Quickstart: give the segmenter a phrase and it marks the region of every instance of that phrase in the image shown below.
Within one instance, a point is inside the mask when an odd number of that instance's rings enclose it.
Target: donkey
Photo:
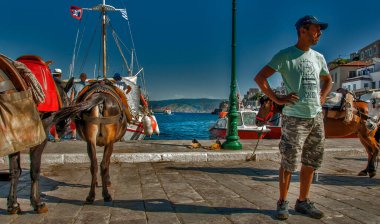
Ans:
[[[128,107],[124,93],[106,79],[104,79],[85,87],[79,94],[75,104],[64,109],[57,113],[55,120],[57,121],[71,117],[74,117],[78,133],[81,138],[87,142],[87,152],[91,162],[90,169],[92,177],[90,190],[85,203],[92,204],[95,199],[95,188],[97,184],[97,177],[98,167],[96,153],[96,146],[104,146],[103,160],[100,165],[102,182],[102,195],[105,202],[109,202],[113,200],[109,193],[108,188],[111,184],[109,172],[110,159],[113,151],[113,147],[114,143],[120,140],[127,130],[127,123],[132,119]]]
[[[376,169],[375,164],[379,151],[379,134],[380,134],[378,126],[371,130],[367,128],[366,121],[368,118],[368,106],[366,102],[357,99],[353,102],[353,106],[356,110],[352,120],[348,123],[344,122],[344,118],[336,119],[325,116],[324,122],[325,130],[325,137],[342,137],[347,136],[351,134],[357,134],[363,146],[365,147],[368,157],[367,167],[363,170],[358,173],[359,176],[367,176],[367,175],[371,178],[376,175]],[[270,120],[276,114],[282,112],[283,106],[278,105],[266,96],[265,96],[260,99],[261,106],[258,113],[256,116],[256,123],[258,126],[262,126]]]
[[[41,202],[40,197],[39,181],[40,175],[41,157],[48,141],[47,137],[44,141],[38,145],[30,148],[30,159],[31,161],[30,166],[31,188],[30,200],[35,212],[40,213],[44,213],[48,211],[48,209],[45,203]],[[10,189],[7,202],[7,210],[9,214],[16,214],[21,212],[21,208],[17,200],[17,186],[22,170],[20,164],[20,152],[9,154],[9,166],[11,183],[10,184]],[[21,85],[24,90],[28,88],[23,80],[20,81],[20,76],[17,69],[12,64],[9,60],[2,56],[0,58],[0,68],[6,75],[10,76],[9,79],[14,83],[13,87],[6,91],[1,92],[0,94],[8,94],[19,91],[18,86],[22,83]],[[56,112],[40,112],[40,118],[42,122],[44,130],[47,136],[53,124],[53,117]],[[63,106],[68,106],[67,92],[71,87],[73,83],[73,78],[63,87],[61,83],[56,83],[57,92],[60,96]],[[62,119],[57,125],[57,131],[60,136],[64,133],[64,128],[68,125],[68,121]],[[42,62],[47,66],[48,64],[42,61],[42,59],[37,56],[33,56],[31,58],[35,57],[35,60]],[[19,79],[18,85],[14,79]],[[0,75],[0,82],[4,80]]]

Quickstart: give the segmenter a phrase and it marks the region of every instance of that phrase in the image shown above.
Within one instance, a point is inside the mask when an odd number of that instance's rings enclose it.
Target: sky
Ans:
[[[126,7],[139,62],[144,68],[146,87],[151,100],[187,98],[199,98],[228,99],[231,77],[231,40],[232,0],[106,0],[107,4],[114,5],[117,9]],[[314,15],[321,21],[329,23],[328,29],[324,31],[319,43],[314,48],[325,56],[327,62],[339,57],[346,57],[380,38],[380,19],[376,9],[380,8],[380,1],[376,0],[350,1],[324,0],[237,0],[236,53],[237,53],[236,72],[239,92],[244,95],[248,89],[257,87],[253,80],[258,71],[280,50],[295,44],[297,40],[294,24],[303,15]],[[83,18],[81,23],[70,16],[69,8],[73,5],[88,8],[101,3],[101,0],[42,0],[30,1],[23,0],[19,1],[2,1],[0,48],[0,52],[13,59],[26,54],[36,54],[47,60],[54,60],[51,69],[58,68],[63,69],[64,77],[68,76],[77,31],[84,23]],[[96,59],[81,66],[81,62],[76,62],[76,68],[83,67],[83,71],[91,75],[98,60],[92,51],[87,58]],[[273,87],[279,86],[281,80],[278,74],[269,80]],[[112,14],[111,21],[124,20]],[[92,26],[87,26],[90,38],[93,33]],[[110,73],[116,72],[118,68],[111,68]],[[73,73],[77,77],[81,71],[77,70]],[[116,24],[126,26],[125,21]],[[85,17],[94,20],[98,17]],[[85,11],[83,17],[89,13]],[[86,48],[84,43],[82,49]]]

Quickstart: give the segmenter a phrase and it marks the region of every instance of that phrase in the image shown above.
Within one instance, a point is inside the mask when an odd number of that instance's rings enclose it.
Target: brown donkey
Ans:
[[[79,94],[76,104],[61,110],[55,117],[56,121],[70,117],[74,117],[77,128],[77,132],[83,140],[87,141],[87,152],[91,162],[90,170],[92,177],[90,191],[86,199],[86,203],[93,203],[95,199],[95,188],[97,184],[97,176],[98,166],[96,154],[96,146],[104,146],[103,160],[100,165],[102,182],[102,195],[105,202],[113,201],[107,187],[111,185],[109,170],[110,160],[113,150],[114,143],[120,140],[125,133],[127,128],[127,122],[130,118],[128,107],[123,93],[109,81],[105,79],[85,87]]]
[[[46,138],[39,144],[30,148],[30,158],[31,162],[30,167],[31,187],[30,200],[32,206],[37,213],[43,213],[48,211],[47,206],[40,199],[39,179],[40,175],[41,157],[47,143],[48,138]],[[18,92],[20,93],[29,91],[29,88],[26,83],[21,77],[20,73],[13,65],[9,58],[2,55],[0,55],[0,76],[0,83],[6,83],[7,81],[11,81],[11,83],[3,92],[0,88],[0,96],[5,97]],[[19,204],[17,201],[17,188],[20,175],[22,170],[20,164],[20,152],[16,152],[9,155],[10,185],[10,189],[7,202],[7,210],[9,214],[21,213],[21,209]],[[64,86],[60,83],[56,82],[53,91],[57,91],[62,106],[68,106],[67,92],[72,87],[73,79]],[[42,133],[44,130],[47,137],[49,132],[49,131],[53,123],[52,122],[55,111],[51,111],[49,112],[39,112],[39,117],[33,118],[28,117],[27,119],[41,119],[43,127]],[[47,66],[49,64],[43,61],[40,57],[28,55],[20,58],[26,58],[32,62],[37,62],[39,70],[46,69],[46,75],[51,74]],[[58,134],[61,136],[64,132],[65,127],[69,124],[67,120],[63,120],[56,124]],[[23,136],[27,136],[31,130],[26,130],[24,128],[16,135]],[[20,114],[14,114],[11,116],[23,116]],[[22,113],[26,112],[28,115],[27,111],[21,111]],[[35,128],[33,132],[38,131]],[[26,118],[24,117],[21,122]]]
[[[366,102],[358,100],[355,100],[353,103],[354,109],[355,107],[353,118],[349,123],[344,122],[344,117],[339,119],[329,118],[325,116],[324,122],[325,130],[325,136],[330,138],[337,137],[342,137],[347,136],[351,134],[357,134],[362,144],[365,148],[368,156],[368,161],[366,169],[363,170],[358,173],[359,176],[364,176],[369,175],[370,179],[376,175],[376,169],[375,164],[378,154],[379,150],[379,146],[378,125],[373,130],[369,130],[366,125],[366,121],[368,118],[368,106]],[[256,117],[256,123],[258,126],[262,126],[272,118],[274,114],[281,113],[283,106],[278,105],[265,96],[260,99],[261,106],[258,113]]]

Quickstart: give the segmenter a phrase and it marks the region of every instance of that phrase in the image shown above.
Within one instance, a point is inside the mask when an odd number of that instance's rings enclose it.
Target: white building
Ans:
[[[357,76],[356,74],[356,70],[368,66],[370,63],[359,61],[351,61],[353,62],[345,63],[346,64],[333,65],[329,68],[333,83],[332,91],[335,91],[340,88],[345,88],[343,84],[348,78],[352,78]],[[352,91],[352,87],[351,85],[351,89]]]
[[[367,92],[371,91],[375,89],[380,89],[380,63],[376,63],[360,68],[356,69],[355,71],[351,71],[348,78],[342,83],[342,88],[352,91],[358,94],[363,94]]]

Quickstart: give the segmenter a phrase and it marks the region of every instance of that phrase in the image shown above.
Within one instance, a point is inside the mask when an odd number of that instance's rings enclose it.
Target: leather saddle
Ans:
[[[126,95],[118,87],[114,86],[112,82],[106,79],[105,80],[101,80],[93,83],[90,85],[86,86],[78,93],[78,97],[77,98],[76,103],[82,102],[89,98],[89,97],[95,93],[103,93],[108,94],[114,98],[118,104],[120,109],[124,114],[127,118],[128,122],[131,122],[132,118],[132,115],[130,111],[130,108],[127,101]]]
[[[26,83],[17,70],[7,58],[1,55],[0,56],[0,93],[8,93],[15,92],[24,91],[28,89],[28,87]]]
[[[0,135],[0,156],[3,156],[28,149],[42,143],[47,138],[38,112],[31,91],[22,77],[12,63],[7,57],[0,55]]]
[[[352,93],[351,94],[348,90],[341,88],[340,88],[334,93],[330,93],[328,98],[327,98],[326,102],[323,106],[323,111],[326,117],[335,119],[339,119],[344,118],[345,122],[349,123],[352,120],[354,111],[353,110],[353,106],[354,99]]]

